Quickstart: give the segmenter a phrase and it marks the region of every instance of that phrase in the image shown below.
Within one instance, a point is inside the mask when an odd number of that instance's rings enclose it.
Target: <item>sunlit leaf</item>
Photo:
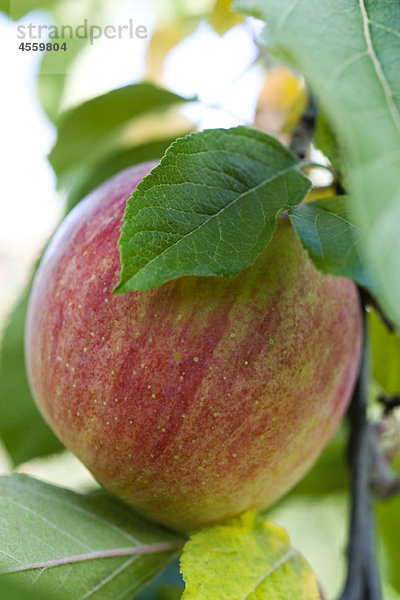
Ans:
[[[209,16],[208,21],[215,31],[220,35],[222,35],[236,25],[244,21],[244,16],[232,10],[232,0],[215,0],[215,4],[211,13]]]
[[[343,588],[346,572],[346,558],[345,551],[347,540],[349,502],[348,485],[334,493],[313,494],[308,495],[307,491],[302,490],[300,485],[298,495],[294,492],[285,497],[276,505],[272,507],[265,513],[265,517],[282,527],[289,533],[292,544],[307,558],[325,594],[325,600],[338,598]],[[329,476],[329,472],[325,476],[326,481]]]
[[[286,600],[290,598],[298,600],[316,600],[320,598],[317,581],[310,567],[303,557],[293,548],[285,531],[262,517],[250,512],[225,524],[205,529],[193,535],[185,546],[181,559],[181,569],[187,586],[181,600],[214,600],[218,598],[226,600],[236,600],[243,598],[250,600]]]
[[[303,82],[296,76],[294,72],[286,67],[280,66],[274,66],[267,71],[265,78],[265,82],[258,99],[254,126],[259,129],[268,133],[279,137],[290,134],[302,115],[307,105],[307,93]]]

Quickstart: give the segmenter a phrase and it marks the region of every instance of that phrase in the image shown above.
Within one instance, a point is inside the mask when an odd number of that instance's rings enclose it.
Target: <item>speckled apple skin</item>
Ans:
[[[125,202],[136,185],[153,165],[148,163],[125,170],[101,186],[71,212],[57,232],[37,272],[30,301],[26,332],[27,367],[33,393],[40,410],[63,443],[84,463],[102,485],[147,516],[174,529],[188,531],[229,518],[248,509],[263,509],[278,499],[306,473],[336,430],[349,401],[357,375],[361,344],[361,318],[356,288],[351,281],[322,275],[314,267],[287,218],[282,218],[272,242],[252,266],[233,279],[194,277],[181,278],[151,290],[112,296],[120,271],[118,241]]]

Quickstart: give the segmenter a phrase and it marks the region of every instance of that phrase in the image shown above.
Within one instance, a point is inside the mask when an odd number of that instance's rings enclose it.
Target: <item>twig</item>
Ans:
[[[351,479],[351,493],[352,501],[347,555],[348,567],[346,585],[339,600],[381,600],[379,577],[376,565],[373,509],[371,494],[369,488],[370,473],[373,461],[373,454],[371,450],[371,429],[367,417],[367,396],[368,374],[365,306],[362,302],[363,318],[363,350],[358,380],[356,386],[348,413],[350,424],[349,455],[349,463]]]
[[[376,298],[369,293],[366,289],[361,288],[360,291],[364,304],[370,305],[375,311],[379,316],[389,331],[392,333],[396,331],[396,326],[392,321],[386,314],[383,309],[378,302]]]
[[[311,93],[309,91],[309,97],[307,106],[295,128],[291,137],[290,148],[300,159],[304,159],[307,157],[310,146],[314,136],[315,127],[317,115],[317,105]]]

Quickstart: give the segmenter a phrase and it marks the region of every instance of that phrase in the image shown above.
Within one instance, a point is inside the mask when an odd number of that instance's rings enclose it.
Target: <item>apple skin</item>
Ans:
[[[281,219],[272,241],[253,265],[234,278],[185,277],[167,283],[158,288],[119,295],[110,293],[118,282],[120,270],[118,240],[126,199],[155,163],[146,163],[123,171],[96,190],[69,214],[50,243],[36,276],[29,306],[26,333],[27,367],[34,397],[46,420],[65,445],[88,467],[100,484],[145,515],[172,528],[187,532],[231,517],[249,509],[263,509],[278,499],[307,472],[335,431],[348,404],[355,383],[360,359],[362,328],[357,290],[351,281],[323,275],[315,269],[286,216]]]

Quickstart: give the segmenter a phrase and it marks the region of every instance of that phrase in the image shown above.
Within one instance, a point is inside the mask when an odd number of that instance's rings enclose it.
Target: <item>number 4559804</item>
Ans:
[[[23,51],[57,51],[61,50],[65,51],[67,50],[67,46],[65,42],[61,44],[48,42],[46,43],[43,42],[39,43],[23,42],[19,45],[19,49]]]

